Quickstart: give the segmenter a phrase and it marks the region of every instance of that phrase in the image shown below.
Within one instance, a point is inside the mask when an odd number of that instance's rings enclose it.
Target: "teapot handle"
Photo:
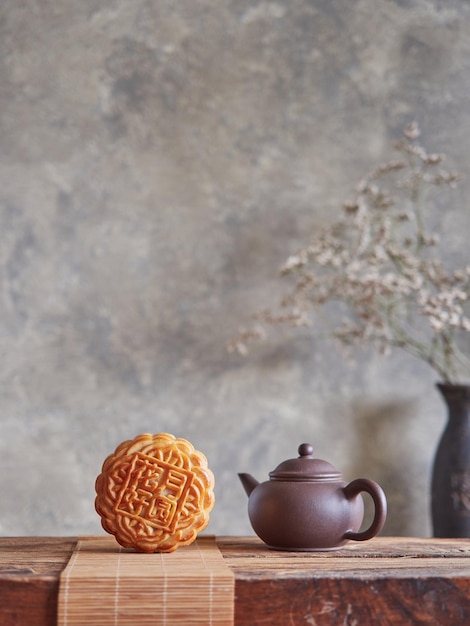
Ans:
[[[375,506],[375,511],[373,520],[369,528],[361,532],[347,531],[342,538],[351,540],[362,541],[370,539],[378,534],[384,525],[387,514],[387,503],[385,495],[381,487],[374,481],[369,479],[359,478],[349,483],[344,489],[344,493],[348,499],[352,499],[362,492],[366,492],[371,496]]]

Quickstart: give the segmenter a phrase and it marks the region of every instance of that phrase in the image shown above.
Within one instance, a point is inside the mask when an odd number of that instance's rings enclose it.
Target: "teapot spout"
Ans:
[[[253,476],[247,473],[239,473],[238,475],[247,495],[249,496],[253,490],[259,483]]]

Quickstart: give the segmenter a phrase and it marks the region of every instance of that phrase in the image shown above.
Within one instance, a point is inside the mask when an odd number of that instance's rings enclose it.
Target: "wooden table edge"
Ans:
[[[235,624],[243,624],[248,614],[253,621],[261,603],[270,604],[272,611],[283,611],[288,602],[297,602],[299,615],[306,608],[300,605],[300,596],[294,594],[296,589],[315,589],[319,599],[324,598],[335,589],[353,589],[355,594],[366,593],[367,589],[393,587],[397,593],[416,582],[429,587],[434,595],[441,587],[448,603],[451,591],[455,596],[456,610],[462,611],[462,602],[470,622],[470,539],[439,539],[392,537],[379,537],[361,544],[352,541],[339,551],[311,553],[272,551],[255,537],[216,536],[216,543],[235,579]],[[67,564],[80,537],[0,537],[0,623],[4,626],[56,626],[60,575]],[[320,615],[312,616],[321,625]],[[436,607],[441,600],[436,595]],[[283,589],[287,597],[282,600]],[[270,624],[280,623],[271,619]],[[343,611],[350,610],[346,604]],[[251,621],[255,624],[264,622]]]

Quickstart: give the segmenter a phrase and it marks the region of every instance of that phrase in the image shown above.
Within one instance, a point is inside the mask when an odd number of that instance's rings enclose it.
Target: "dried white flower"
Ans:
[[[462,330],[466,331],[470,331],[470,319],[466,317],[462,317],[460,326]]]
[[[420,130],[417,122],[415,120],[408,125],[407,125],[404,130],[404,134],[409,140],[413,140],[418,138],[420,135]]]
[[[389,161],[376,167],[357,184],[355,198],[343,204],[340,216],[330,227],[317,233],[307,247],[288,257],[280,272],[297,277],[294,287],[282,300],[283,313],[275,315],[267,311],[256,317],[267,325],[286,324],[293,326],[307,326],[318,308],[328,303],[339,303],[350,315],[335,328],[333,315],[330,334],[346,346],[359,346],[370,342],[384,355],[393,347],[400,347],[423,359],[437,371],[445,382],[454,382],[458,375],[458,365],[465,360],[458,342],[461,334],[470,332],[470,320],[463,309],[470,295],[470,266],[447,271],[437,255],[439,237],[426,230],[422,200],[426,187],[446,184],[451,189],[459,178],[455,173],[434,170],[444,161],[444,155],[427,153],[423,147],[415,143],[420,134],[418,126],[414,121],[404,130],[404,138],[396,146],[403,158]],[[245,331],[238,343],[233,344],[239,352],[246,350],[247,340],[259,335]],[[465,375],[470,376],[470,361]]]

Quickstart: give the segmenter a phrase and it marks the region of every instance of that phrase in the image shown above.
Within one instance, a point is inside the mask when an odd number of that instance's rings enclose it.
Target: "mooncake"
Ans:
[[[214,505],[214,476],[209,468],[205,455],[195,449],[190,442],[167,433],[143,434],[122,443],[104,461],[101,473],[96,480],[96,492],[95,507],[105,531],[113,535],[121,546],[141,552],[171,552],[182,546],[192,543],[209,522],[209,515]]]

